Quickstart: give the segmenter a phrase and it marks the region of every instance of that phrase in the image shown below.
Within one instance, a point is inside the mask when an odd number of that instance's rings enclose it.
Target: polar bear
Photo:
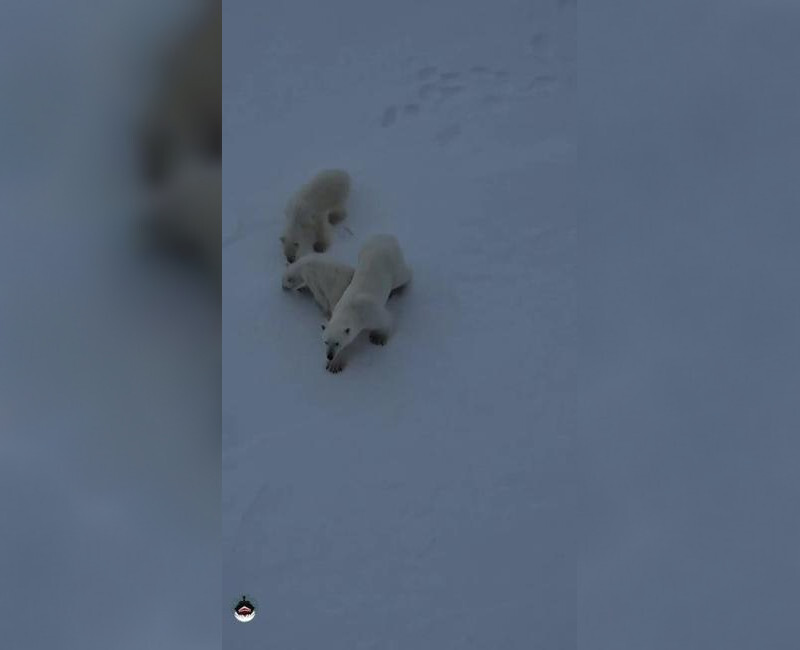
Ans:
[[[331,316],[334,309],[353,278],[354,270],[351,266],[331,259],[325,255],[317,254],[309,254],[301,258],[287,267],[283,275],[282,284],[284,289],[297,291],[303,289],[308,289],[327,317]]]
[[[322,325],[324,342],[328,362],[326,368],[330,372],[339,373],[345,366],[344,351],[363,329],[368,331],[371,343],[385,346],[391,327],[391,317],[385,306],[390,294],[407,284],[411,278],[411,272],[405,261],[396,237],[389,235],[376,235],[367,240],[359,253],[358,262],[352,280],[337,304],[328,323]]]
[[[350,176],[345,170],[329,169],[320,172],[294,194],[288,203],[286,209],[286,224],[280,239],[285,257],[290,264],[311,251],[322,253],[330,246],[330,225],[341,222],[346,216],[345,204],[350,190]]]

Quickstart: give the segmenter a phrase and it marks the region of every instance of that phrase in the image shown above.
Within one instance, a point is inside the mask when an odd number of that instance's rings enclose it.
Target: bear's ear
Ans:
[[[326,324],[324,323],[321,324],[321,329],[324,331],[326,328]]]
[[[279,238],[282,243],[285,243],[285,238],[286,237],[282,236]]]

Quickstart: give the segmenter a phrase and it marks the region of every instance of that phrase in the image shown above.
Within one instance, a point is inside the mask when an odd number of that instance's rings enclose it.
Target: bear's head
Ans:
[[[300,290],[305,284],[302,274],[296,267],[296,265],[290,265],[284,274],[282,280],[282,287],[286,290]]]
[[[289,264],[293,263],[300,257],[307,252],[306,237],[302,229],[293,224],[288,224],[286,229],[280,239],[284,256]]]
[[[360,331],[360,328],[355,321],[350,312],[338,313],[326,324],[322,324],[322,334],[323,342],[326,348],[326,358],[330,361],[356,338]]]

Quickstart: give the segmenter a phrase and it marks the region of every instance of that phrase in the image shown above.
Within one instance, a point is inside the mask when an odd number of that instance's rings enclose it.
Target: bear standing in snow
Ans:
[[[283,274],[282,287],[287,290],[295,290],[308,289],[324,312],[326,316],[330,317],[336,305],[349,285],[354,275],[354,269],[349,265],[335,261],[324,255],[314,254],[309,254],[289,265]]]
[[[290,200],[286,209],[287,222],[280,240],[282,244],[284,255],[290,264],[311,251],[322,253],[329,247],[331,235],[330,230],[331,225],[341,222],[346,216],[345,204],[350,188],[350,177],[347,171],[333,169],[320,172],[306,184],[300,188]]]
[[[363,329],[369,332],[370,341],[377,345],[385,345],[391,328],[391,317],[385,305],[391,293],[407,284],[411,278],[411,272],[405,263],[402,252],[395,237],[390,235],[376,235],[367,240],[359,253],[358,262],[352,280],[334,309],[330,321],[322,326],[324,343],[328,362],[326,368],[329,372],[339,373],[345,366],[344,351]]]

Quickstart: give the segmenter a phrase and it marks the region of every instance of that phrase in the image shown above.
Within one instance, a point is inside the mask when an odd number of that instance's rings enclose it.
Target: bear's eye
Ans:
[[[345,330],[345,334],[349,334],[350,332],[350,328],[346,328]]]
[[[324,324],[321,324],[321,329],[324,331],[326,328],[326,324],[322,323]],[[327,340],[326,343],[327,345]]]

